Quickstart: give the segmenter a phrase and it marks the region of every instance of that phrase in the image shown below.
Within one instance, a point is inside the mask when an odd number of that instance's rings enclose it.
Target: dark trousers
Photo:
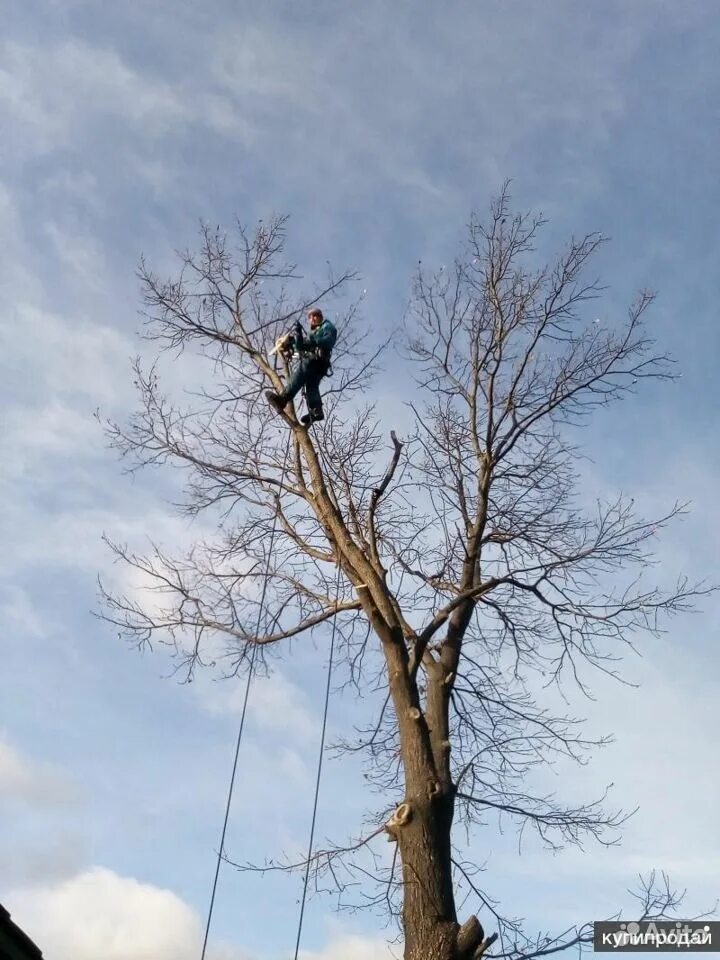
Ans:
[[[304,386],[305,390],[308,410],[319,410],[323,407],[319,389],[320,382],[328,373],[329,365],[327,361],[313,357],[303,357],[298,362],[284,391],[284,396],[291,401]]]

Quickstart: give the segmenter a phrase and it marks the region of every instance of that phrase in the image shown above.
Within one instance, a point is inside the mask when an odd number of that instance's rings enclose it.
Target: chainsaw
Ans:
[[[293,333],[289,332],[279,337],[276,341],[274,346],[271,350],[269,356],[281,355],[286,358],[291,357],[295,351],[295,337]]]

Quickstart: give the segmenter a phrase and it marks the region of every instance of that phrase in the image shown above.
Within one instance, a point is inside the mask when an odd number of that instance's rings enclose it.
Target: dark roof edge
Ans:
[[[0,903],[0,929],[7,933],[10,938],[14,940],[19,947],[28,952],[29,957],[42,958],[42,953],[40,949],[23,930],[14,923],[8,910]]]

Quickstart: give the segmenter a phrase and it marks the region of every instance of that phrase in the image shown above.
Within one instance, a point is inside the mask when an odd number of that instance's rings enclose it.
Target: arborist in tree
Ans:
[[[298,320],[292,333],[281,339],[275,349],[287,355],[297,354],[298,360],[284,391],[280,394],[270,391],[265,392],[270,404],[279,412],[304,388],[308,411],[300,420],[306,425],[323,420],[324,416],[319,388],[320,382],[329,373],[331,361],[331,353],[337,338],[337,331],[334,325],[326,319],[320,309],[314,307],[307,315],[311,333],[306,333]]]

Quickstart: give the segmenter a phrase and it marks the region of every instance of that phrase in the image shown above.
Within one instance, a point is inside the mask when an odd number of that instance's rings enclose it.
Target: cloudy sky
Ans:
[[[199,219],[225,224],[290,213],[290,251],[309,277],[328,260],[361,272],[365,313],[378,332],[400,319],[414,262],[450,258],[472,209],[482,210],[508,176],[516,205],[541,209],[551,220],[547,242],[595,229],[613,238],[598,263],[610,287],[600,315],[611,315],[641,286],[658,290],[652,330],[678,360],[682,378],[604,414],[587,433],[595,492],[626,491],[650,514],[680,498],[692,501],[692,514],[665,536],[660,554],[667,569],[719,581],[718,432],[720,141],[720,21],[715,0],[531,0],[307,2],[30,0],[5,6],[0,52],[0,342],[1,441],[0,899],[53,960],[189,960],[198,956],[240,700],[238,688],[201,677],[193,687],[176,683],[166,658],[129,651],[94,617],[96,575],[109,567],[102,532],[139,544],[146,533],[171,546],[193,534],[171,511],[159,477],[128,479],[105,447],[92,411],[125,414],[133,403],[128,359],[138,351],[136,263],[141,253],[161,268],[195,236]],[[551,856],[490,836],[482,839],[490,885],[510,911],[543,928],[602,916],[622,904],[637,872],[665,867],[699,908],[717,897],[720,690],[716,599],[677,622],[627,668],[640,690],[604,686],[585,708],[593,731],[618,736],[588,770],[558,773],[564,787],[583,795],[612,781],[621,805],[640,808],[618,849]],[[324,646],[284,661],[254,697],[228,845],[239,860],[302,849],[308,822],[319,729]],[[222,875],[213,935],[213,960],[283,958],[293,954],[298,879],[255,879],[226,870]],[[386,930],[373,917],[334,914],[329,898],[310,902],[304,945],[307,960],[384,958]],[[365,798],[346,772],[328,764],[319,836],[361,824]],[[330,716],[335,733],[351,707],[335,701]],[[380,383],[390,402],[403,399],[397,387]]]

